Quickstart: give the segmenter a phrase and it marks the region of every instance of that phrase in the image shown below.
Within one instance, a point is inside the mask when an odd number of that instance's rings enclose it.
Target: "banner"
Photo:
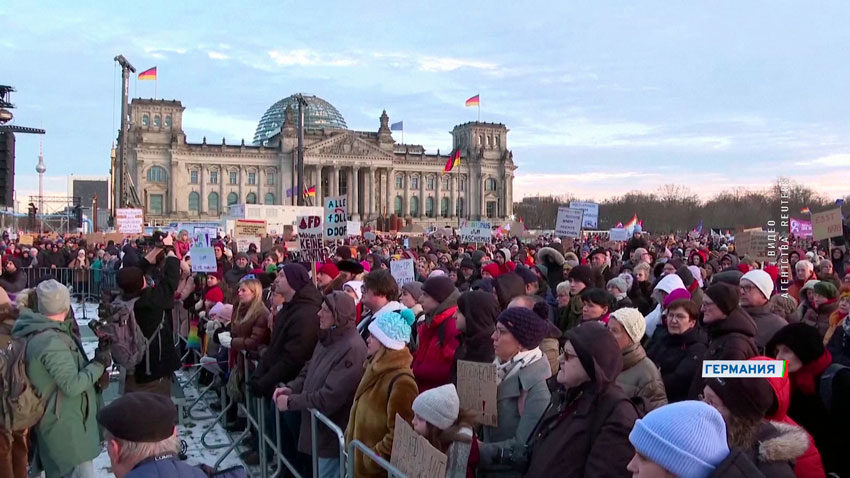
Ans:
[[[811,238],[813,234],[811,221],[798,220],[791,218],[790,221],[790,233],[797,237],[806,238]]]
[[[390,270],[391,274],[398,284],[399,288],[410,282],[414,282],[415,278],[415,263],[413,259],[405,259],[401,260],[390,261]]]
[[[324,238],[328,240],[344,239],[347,235],[347,196],[338,196],[325,198],[324,207]]]
[[[234,237],[257,237],[267,235],[267,222],[264,220],[254,220],[240,219],[235,221],[234,230]]]
[[[812,238],[817,241],[834,237],[841,236],[843,232],[842,223],[842,216],[840,207],[832,210],[816,213],[811,215],[812,229]]]
[[[461,226],[459,230],[460,239],[462,243],[489,243],[491,238],[491,223],[488,221],[465,221]]]
[[[458,393],[461,408],[473,410],[478,413],[477,422],[484,425],[493,426],[498,426],[497,406],[497,373],[495,364],[457,360],[457,375]]]
[[[624,228],[612,228],[609,232],[609,239],[612,241],[627,241],[629,238],[629,232]]]
[[[143,234],[143,209],[116,209],[115,222],[118,232],[124,234]]]
[[[599,204],[590,202],[571,201],[569,207],[572,209],[577,209],[583,211],[583,216],[581,224],[583,229],[596,229],[598,226]]]
[[[313,262],[320,262],[324,261],[323,252],[323,238],[322,217],[318,216],[298,216],[296,221],[298,233],[298,239],[302,260]]]
[[[359,236],[361,233],[361,221],[348,221],[346,233],[348,237],[355,236]]]
[[[191,262],[191,269],[193,273],[209,273],[217,271],[217,263],[213,247],[199,247],[195,246],[190,248]]]
[[[582,226],[582,219],[583,211],[579,209],[572,209],[565,206],[559,206],[558,213],[555,229],[555,235],[559,237],[564,237],[579,238]]]
[[[430,444],[426,438],[415,432],[411,426],[400,415],[396,414],[390,463],[397,468],[409,478],[427,478],[444,477],[446,473],[447,461],[447,456]]]

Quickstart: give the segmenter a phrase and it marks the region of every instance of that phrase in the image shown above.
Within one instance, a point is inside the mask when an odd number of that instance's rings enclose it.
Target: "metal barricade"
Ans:
[[[407,476],[365,444],[358,440],[353,440],[348,447],[348,467],[350,476],[354,477],[355,450],[360,450],[365,456],[373,460],[382,468],[388,472],[388,478],[407,478]]]
[[[339,442],[340,468],[340,478],[346,478],[346,466],[347,462],[346,458],[344,433],[340,427],[319,411],[315,409],[309,409],[311,416],[312,454],[312,474],[313,478],[318,478],[318,421],[320,421],[336,434]]]
[[[88,319],[86,304],[99,304],[103,292],[117,288],[117,271],[113,269],[69,268],[41,267],[21,269],[26,278],[26,288],[35,287],[36,283],[44,279],[54,279],[61,283],[69,288],[72,300],[82,305],[82,319]]]

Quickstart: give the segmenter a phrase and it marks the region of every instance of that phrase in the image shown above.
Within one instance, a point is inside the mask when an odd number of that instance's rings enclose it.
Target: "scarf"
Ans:
[[[497,385],[503,381],[519,372],[523,368],[539,359],[543,356],[542,352],[538,346],[533,349],[519,352],[508,361],[503,363],[498,357],[494,360],[497,370]]]
[[[834,334],[836,328],[841,326],[844,330],[846,336],[850,330],[850,326],[846,319],[848,314],[843,314],[840,310],[836,310],[829,316],[829,325],[823,340],[823,344],[827,345]]]
[[[816,377],[820,376],[823,372],[832,362],[832,358],[829,350],[825,350],[823,355],[811,362],[803,366],[800,370],[793,374],[790,374],[790,378],[792,389],[798,390],[805,395],[812,395],[816,393],[815,381]]]

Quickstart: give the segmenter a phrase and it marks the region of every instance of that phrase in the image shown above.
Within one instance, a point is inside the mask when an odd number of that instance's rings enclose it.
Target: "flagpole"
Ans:
[[[155,78],[155,91],[154,100],[155,100],[159,97],[157,96],[158,90],[158,74]]]
[[[479,99],[477,107],[478,111],[478,122],[480,122],[480,97],[479,95]]]

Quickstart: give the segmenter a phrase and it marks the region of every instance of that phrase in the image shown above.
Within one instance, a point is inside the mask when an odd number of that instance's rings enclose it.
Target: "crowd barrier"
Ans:
[[[36,283],[46,278],[52,278],[70,288],[72,300],[82,304],[88,303],[93,304],[99,303],[103,292],[117,288],[117,270],[95,269],[82,268],[78,269],[66,268],[52,268],[36,267],[21,270],[26,278],[26,288],[34,287]],[[86,308],[82,307],[83,318],[86,318]]]

